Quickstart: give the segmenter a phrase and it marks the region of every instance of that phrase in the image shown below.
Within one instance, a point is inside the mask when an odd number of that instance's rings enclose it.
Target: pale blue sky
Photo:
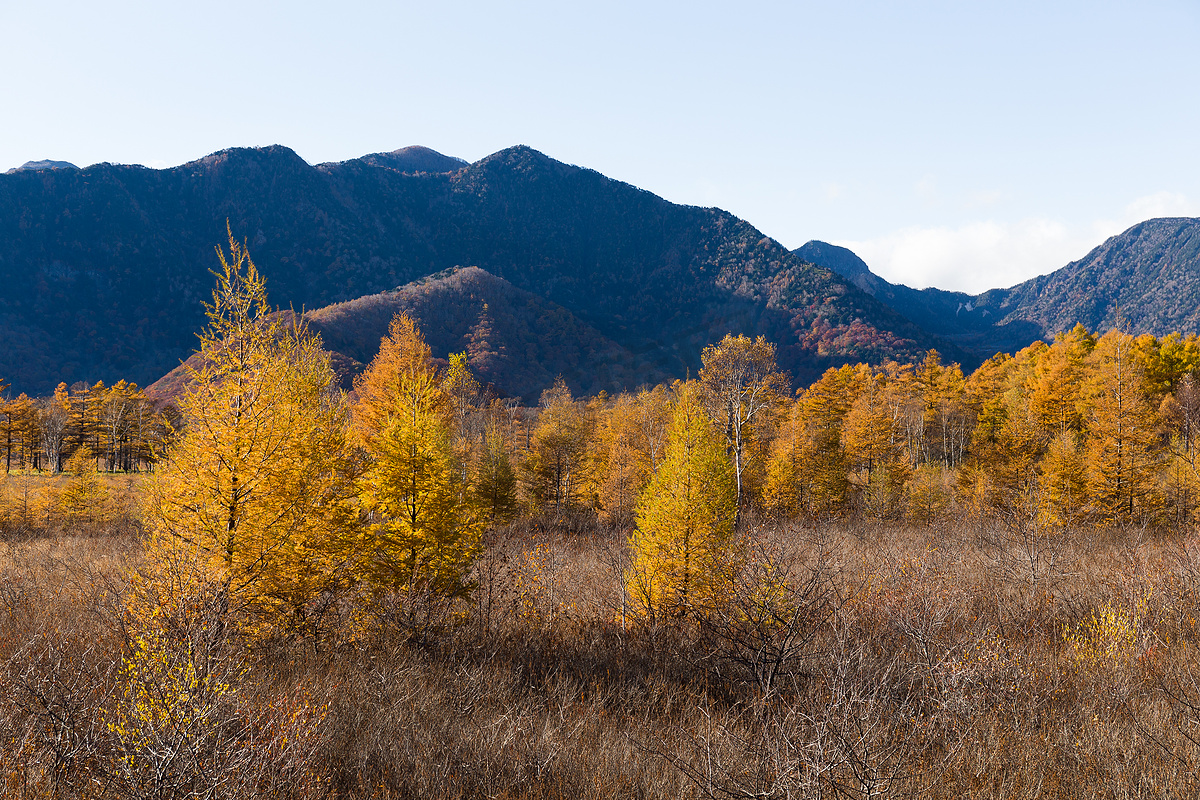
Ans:
[[[172,166],[229,146],[283,143],[314,164],[420,143],[471,161],[518,142],[684,203],[721,206],[792,248],[814,238],[850,245],[890,280],[977,291],[1061,267],[1136,220],[1161,214],[1200,216],[1200,2],[808,3],[322,3],[0,2],[0,171],[35,158]]]

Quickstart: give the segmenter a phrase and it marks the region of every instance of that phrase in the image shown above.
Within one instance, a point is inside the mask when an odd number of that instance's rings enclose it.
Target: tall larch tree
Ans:
[[[1144,393],[1144,370],[1142,362],[1135,357],[1135,338],[1116,327],[1100,338],[1093,354],[1094,379],[1087,453],[1090,498],[1099,516],[1109,522],[1126,523],[1152,519],[1162,506],[1156,484],[1164,454],[1157,445],[1158,420]]]
[[[585,405],[574,400],[569,388],[560,376],[552,387],[542,392],[536,425],[531,434],[529,447],[522,463],[525,495],[532,509],[552,511],[556,518],[569,509],[586,503],[586,493],[591,481],[588,448],[594,421]]]
[[[145,516],[151,533],[147,552],[151,566],[149,603],[194,603],[197,596],[208,596],[221,616],[252,637],[313,631],[327,600],[343,588],[358,549],[355,492],[357,462],[347,437],[347,408],[319,339],[270,310],[263,279],[244,246],[230,235],[228,253],[217,247],[220,269],[212,304],[207,304],[208,328],[200,335],[199,366],[191,370],[179,406],[182,424],[148,487]]]
[[[703,612],[721,602],[731,563],[737,501],[735,471],[694,383],[680,386],[672,413],[665,455],[639,502],[636,515],[637,527],[630,540],[634,559],[626,575],[626,588],[635,605],[653,618]]]
[[[1078,432],[1083,429],[1085,417],[1083,392],[1085,361],[1095,348],[1096,338],[1078,323],[1071,331],[1058,335],[1054,344],[1044,353],[1027,388],[1030,410],[1048,436],[1060,436],[1068,432]]]
[[[494,401],[488,412],[488,419],[484,430],[482,443],[476,455],[474,486],[476,501],[480,511],[490,524],[497,525],[508,522],[516,516],[519,510],[516,492],[516,476],[511,463],[508,445],[509,436],[506,415],[502,413],[498,402]]]
[[[792,405],[786,421],[772,446],[764,497],[767,506],[783,511],[825,514],[841,510],[849,487],[848,474],[849,468],[843,433],[847,415],[869,377],[869,371],[848,365],[840,368],[831,368]]]
[[[359,398],[354,407],[355,428],[371,459],[361,483],[363,505],[372,515],[361,568],[364,580],[377,596],[398,596],[407,602],[415,598],[467,598],[472,590],[467,574],[479,552],[483,523],[463,477],[465,473],[453,446],[454,409],[434,365],[430,349],[410,318],[401,314],[394,319],[376,357],[355,383]]]

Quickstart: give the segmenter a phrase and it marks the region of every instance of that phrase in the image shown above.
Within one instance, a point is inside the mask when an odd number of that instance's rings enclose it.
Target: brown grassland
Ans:
[[[280,638],[240,649],[216,636],[183,636],[181,648],[210,647],[204,658],[159,652],[126,628],[129,581],[143,564],[143,535],[130,509],[138,477],[110,477],[106,506],[71,518],[52,512],[53,488],[68,479],[12,476],[0,482],[0,795],[13,799],[57,797],[435,797],[444,798],[913,797],[956,798],[1193,797],[1198,792],[1200,544],[1194,533],[1081,528],[1033,543],[992,520],[952,509],[926,524],[776,521],[751,515],[738,528],[745,551],[730,602],[712,615],[635,623],[622,610],[629,534],[589,516],[524,519],[490,532],[474,569],[475,603],[425,605],[420,626],[410,609],[358,639]],[[163,774],[189,774],[188,785],[149,784],[129,756],[135,747]],[[203,694],[186,669],[208,669]],[[50,512],[22,517],[30,496]]]

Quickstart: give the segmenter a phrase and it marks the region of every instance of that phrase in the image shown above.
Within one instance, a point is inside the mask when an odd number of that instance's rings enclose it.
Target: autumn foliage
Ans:
[[[0,483],[0,790],[8,797],[574,797],[1195,796],[1200,551],[1195,534],[1200,502],[1200,341],[1075,329],[1011,355],[998,354],[969,376],[931,350],[918,363],[844,364],[793,395],[767,341],[732,335],[704,350],[699,378],[613,396],[579,397],[559,378],[532,409],[496,396],[474,376],[470,350],[439,359],[413,320],[400,314],[349,394],[339,389],[320,339],[289,315],[275,313],[246,246],[230,237],[195,365],[175,413],[163,414],[128,385],[62,387],[52,398],[5,401],[12,467]],[[137,421],[159,444],[142,454]]]

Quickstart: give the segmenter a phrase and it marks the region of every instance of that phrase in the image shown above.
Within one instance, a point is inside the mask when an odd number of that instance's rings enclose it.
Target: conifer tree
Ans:
[[[475,473],[475,495],[480,511],[492,525],[504,524],[514,518],[518,511],[516,495],[516,478],[509,456],[504,432],[499,417],[494,414],[485,431],[483,443],[477,458]]]
[[[0,403],[0,437],[5,453],[5,472],[24,466],[25,452],[31,443],[35,428],[33,402],[23,393],[16,398]]]
[[[76,450],[65,464],[64,471],[71,476],[57,496],[57,503],[60,512],[69,523],[94,522],[103,519],[108,492],[97,473],[93,454],[85,444]]]
[[[845,448],[853,469],[865,471],[868,483],[876,468],[883,467],[896,457],[898,448],[896,427],[884,394],[885,385],[882,376],[870,374],[869,368],[863,375],[861,390],[848,409],[844,425]]]
[[[599,504],[602,515],[611,521],[624,522],[632,516],[636,503],[652,473],[649,454],[641,446],[642,431],[638,411],[637,399],[623,393],[605,406],[600,416],[594,444]]]
[[[430,351],[419,331],[408,316],[399,315],[393,322],[377,356],[356,384],[360,391],[354,419],[372,462],[362,478],[362,503],[376,517],[369,531],[361,574],[376,593],[396,593],[406,598],[467,598],[472,588],[466,576],[479,551],[483,522],[472,503],[462,466],[454,452],[451,427],[453,412]]]
[[[817,514],[834,512],[841,509],[849,486],[847,457],[843,434],[848,412],[865,386],[870,372],[847,365],[840,368],[831,368],[792,405],[782,432],[773,445],[764,493],[767,506],[794,513],[800,511]]]
[[[1144,374],[1142,364],[1134,355],[1134,337],[1115,328],[1100,338],[1094,354],[1095,390],[1092,399],[1092,417],[1089,428],[1088,463],[1089,493],[1099,516],[1109,522],[1134,522],[1153,517],[1160,509],[1161,504],[1156,485],[1157,474],[1164,457],[1156,442],[1157,419],[1143,392]]]
[[[197,595],[214,599],[218,613],[251,635],[312,630],[319,601],[334,595],[348,580],[347,562],[356,555],[357,513],[352,503],[357,463],[347,438],[347,411],[325,353],[314,335],[270,312],[263,280],[244,246],[230,236],[228,255],[219,247],[218,286],[207,309],[209,328],[201,335],[200,366],[192,371],[179,404],[183,424],[150,483],[145,516],[151,532],[148,548],[154,602],[188,602]]]
[[[721,601],[730,566],[737,499],[734,468],[720,443],[694,383],[679,388],[672,415],[664,458],[637,506],[637,528],[630,539],[634,559],[625,579],[629,595],[652,617],[704,612]]]
[[[1060,526],[1068,526],[1077,521],[1086,505],[1087,495],[1087,468],[1083,450],[1078,441],[1079,435],[1068,429],[1063,431],[1052,439],[1040,464],[1042,480],[1041,514],[1045,523]]]
[[[592,425],[587,409],[574,400],[564,381],[560,375],[554,385],[543,392],[539,405],[539,414],[522,467],[526,495],[531,506],[536,509],[552,509],[556,518],[568,509],[582,504],[590,480],[588,447]]]
[[[1057,336],[1055,342],[1045,353],[1039,362],[1036,376],[1029,387],[1029,403],[1031,411],[1044,430],[1051,435],[1061,435],[1082,430],[1084,418],[1083,394],[1084,362],[1095,347],[1096,339],[1081,325],[1077,324],[1070,332]]]

